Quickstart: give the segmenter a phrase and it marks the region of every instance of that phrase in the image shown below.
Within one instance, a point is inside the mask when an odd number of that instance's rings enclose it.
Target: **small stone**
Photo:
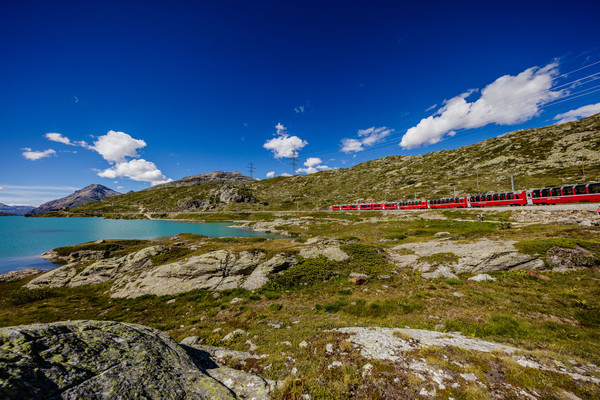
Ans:
[[[308,345],[308,343],[304,340],[300,342],[299,345],[300,348],[306,348]]]
[[[253,341],[247,340],[248,341],[244,342],[250,346],[249,351],[252,352],[256,351],[257,350],[257,346],[252,342]]]
[[[453,292],[453,295],[456,297],[460,298],[466,295],[463,294],[458,292]]]
[[[327,370],[329,370],[336,367],[341,367],[343,365],[342,362],[338,361],[335,361],[330,364],[329,364],[327,368],[329,369]]]
[[[434,234],[434,238],[440,238],[447,237],[451,235],[450,232],[436,232],[438,233]]]
[[[326,343],[326,351],[329,353],[333,353],[333,345],[332,343],[328,343],[327,345]]]
[[[464,373],[459,375],[467,381],[472,382],[477,381],[477,377],[473,374],[471,373]]]
[[[445,324],[436,324],[434,327],[434,329],[439,330],[441,330],[445,329]]]
[[[219,327],[217,328],[216,328],[211,332],[216,333],[217,333],[221,331],[223,329]]]
[[[291,342],[287,341],[282,341],[284,342],[280,342],[279,344],[286,345],[286,346],[290,346],[292,345]]]
[[[360,273],[353,272],[348,275],[351,277],[362,278],[369,279],[370,277],[371,276],[361,273]]]
[[[171,299],[167,301],[166,304],[172,304],[176,302],[176,299]]]
[[[268,325],[268,326],[273,328],[276,329],[280,329],[281,327],[281,323],[276,323],[270,322],[266,324]]]
[[[237,298],[237,297],[233,299],[230,302],[230,304],[235,304],[243,301],[245,299],[241,298]]]
[[[371,364],[369,362],[362,367],[362,377],[364,378],[371,375],[372,368],[373,368]]]
[[[216,298],[214,299],[221,297],[221,294],[218,292],[213,292],[212,294],[213,298]]]
[[[478,274],[467,279],[470,280],[479,282],[484,281],[493,281],[497,280],[488,274]]]
[[[291,371],[292,376],[293,375],[296,375],[298,370],[297,369],[296,367],[293,367]]]
[[[311,400],[311,396],[308,394],[304,394],[303,393],[302,398],[306,400]]]

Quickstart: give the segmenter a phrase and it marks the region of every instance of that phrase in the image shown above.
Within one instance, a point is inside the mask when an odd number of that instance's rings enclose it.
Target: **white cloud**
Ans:
[[[275,171],[270,171],[266,173],[266,177],[269,178],[273,178],[275,175]]]
[[[29,148],[23,148],[24,152],[22,154],[26,159],[34,161],[37,160],[51,156],[56,154],[56,151],[52,149],[48,149],[43,151],[33,151]]]
[[[0,186],[0,190],[3,190],[4,188]]]
[[[345,152],[346,153],[363,151],[364,149],[361,141],[360,141],[356,139],[344,138],[346,139],[342,139],[342,147],[341,151]]]
[[[305,109],[305,106],[301,105],[303,106],[298,106],[294,108],[294,111],[299,114],[302,113],[304,113]]]
[[[296,170],[297,173],[302,172],[306,172],[304,173],[310,174],[323,170],[329,170],[330,168],[326,165],[322,165],[322,160],[316,157],[312,157],[307,159],[304,163],[305,168],[300,168]]]
[[[433,104],[433,105],[429,107],[424,111],[428,112],[431,111],[437,107],[437,104]]]
[[[93,149],[99,153],[104,159],[110,162],[121,163],[125,162],[125,157],[131,157],[135,158],[139,157],[137,150],[146,146],[146,141],[135,139],[123,132],[117,132],[110,130],[107,134],[98,138],[94,143]]]
[[[70,145],[72,145],[70,139],[66,137],[59,133],[46,133],[45,136],[48,140],[65,144]]]
[[[505,75],[485,87],[481,92],[480,98],[473,102],[469,102],[465,99],[477,90],[470,90],[451,99],[444,101],[444,105],[432,116],[421,120],[418,125],[409,129],[400,141],[400,146],[405,149],[410,149],[425,145],[437,143],[447,134],[458,129],[469,129],[478,128],[493,123],[500,125],[510,125],[524,122],[539,114],[541,106],[568,93],[566,90],[551,91],[554,79],[558,74],[558,64],[554,62],[542,68],[538,67],[532,67],[515,76]]]
[[[571,110],[564,113],[559,114],[554,117],[554,120],[559,120],[556,124],[560,124],[573,121],[599,113],[600,113],[600,102],[595,104],[591,104],[577,108],[578,109]]]
[[[97,175],[101,177],[113,179],[121,177],[126,177],[136,181],[150,182],[152,186],[162,183],[172,181],[172,179],[167,179],[152,161],[150,162],[143,159],[135,159],[127,162],[121,162],[105,170],[98,173]]]
[[[298,151],[308,144],[308,142],[299,138],[298,136],[290,136],[287,132],[287,128],[280,123],[278,123],[275,128],[277,129],[276,137],[267,141],[263,145],[264,148],[273,152],[275,158],[290,158],[298,156]]]
[[[346,153],[357,152],[365,150],[365,147],[371,146],[379,142],[383,141],[383,139],[391,134],[395,130],[385,127],[372,127],[357,132],[359,139],[346,138],[342,139],[342,147],[341,151]]]
[[[287,177],[292,176],[291,174],[287,173],[283,173],[279,176],[283,176]]]

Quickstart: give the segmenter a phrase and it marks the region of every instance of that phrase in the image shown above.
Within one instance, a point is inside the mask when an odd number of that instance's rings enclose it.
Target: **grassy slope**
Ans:
[[[589,181],[600,181],[600,114],[582,120],[555,126],[514,132],[459,149],[442,151],[415,156],[391,156],[362,163],[351,168],[290,177],[280,177],[237,185],[244,187],[260,202],[268,203],[265,210],[295,210],[297,206],[301,209],[327,208],[333,203],[382,201],[386,192],[388,200],[399,201],[413,199],[416,193],[418,198],[452,197],[454,184],[458,195],[510,190],[510,173],[515,174],[515,190]],[[75,208],[73,212],[92,214],[138,213],[142,210],[157,214],[182,211],[182,205],[193,200],[209,199],[219,206],[219,210],[260,210],[263,206],[256,204],[220,204],[214,194],[220,185],[204,184],[199,186],[176,187],[163,187],[126,194]],[[478,189],[476,169],[480,172]]]

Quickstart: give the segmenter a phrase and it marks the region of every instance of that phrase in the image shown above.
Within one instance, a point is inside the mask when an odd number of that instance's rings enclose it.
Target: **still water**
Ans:
[[[185,232],[215,237],[219,236],[238,237],[273,237],[273,235],[231,227],[232,223],[189,223],[170,221],[140,220],[107,220],[99,218],[28,218],[17,216],[13,217],[0,217],[0,274],[12,270],[33,267],[48,269],[56,266],[39,257],[39,255],[55,247],[66,246],[103,239],[150,239],[174,235]]]

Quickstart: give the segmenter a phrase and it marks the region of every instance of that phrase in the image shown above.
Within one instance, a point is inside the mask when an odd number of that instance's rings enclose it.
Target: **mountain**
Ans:
[[[11,206],[4,204],[0,203],[0,213],[6,214],[17,215],[24,215],[26,214],[35,208],[36,207],[30,206]]]
[[[65,197],[45,203],[27,213],[27,215],[39,215],[50,211],[79,206],[87,203],[104,199],[108,197],[119,195],[120,193],[102,185],[96,184],[92,184]]]
[[[190,176],[174,181],[154,186],[152,189],[168,187],[196,186],[204,184],[216,184],[220,185],[227,184],[234,184],[255,182],[256,179],[246,176],[236,171],[228,172],[215,171],[207,174],[202,174]]]
[[[126,194],[110,200],[88,204],[71,211],[83,214],[95,215],[112,214],[116,216],[138,214],[140,209],[157,213],[213,210],[230,211],[261,210],[264,204],[266,210],[286,210],[328,208],[333,204],[363,202],[399,201],[448,197],[464,195],[511,191],[511,173],[515,190],[600,181],[600,114],[573,122],[512,132],[453,150],[447,150],[418,155],[390,156],[365,162],[346,169],[323,171],[308,175],[297,175],[290,177],[279,177],[257,181],[247,177],[238,181],[225,183],[219,179],[207,179],[205,175],[198,175],[130,194]],[[224,187],[233,188],[243,194],[232,201],[223,201],[222,194]],[[190,183],[197,186],[183,186]]]

